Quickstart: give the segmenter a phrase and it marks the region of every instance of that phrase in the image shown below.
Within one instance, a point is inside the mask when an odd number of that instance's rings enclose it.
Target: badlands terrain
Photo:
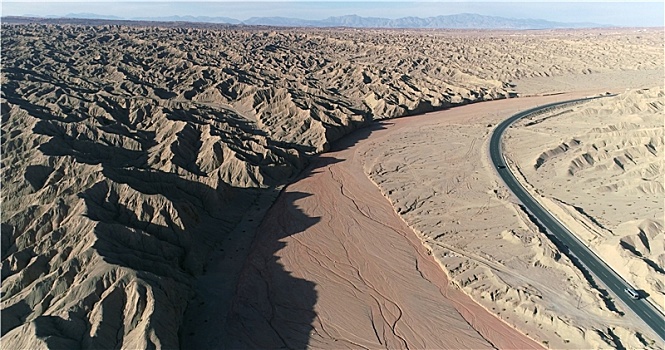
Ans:
[[[654,338],[633,319],[620,313],[542,234],[510,198],[488,166],[485,143],[493,125],[513,112],[570,95],[510,99],[447,109],[458,105],[550,92],[585,90],[599,92],[662,86],[663,38],[662,30],[614,30],[511,32],[281,29],[237,27],[219,28],[167,28],[146,26],[2,25],[2,305],[2,348],[329,347],[455,347],[654,347]],[[564,127],[544,123],[515,130],[514,147],[544,126],[567,135],[553,135],[521,153],[510,151],[529,182],[576,222],[595,220],[586,236],[598,251],[630,263],[620,273],[636,274],[634,281],[654,296],[663,291],[654,274],[663,272],[662,217],[655,217],[659,203],[638,203],[651,211],[633,215],[623,210],[645,193],[662,196],[662,171],[649,154],[662,159],[662,135],[645,124],[662,105],[662,91],[621,94],[611,105],[589,107],[582,115],[600,119],[614,108],[613,122],[588,135],[593,119]],[[550,175],[597,196],[616,196],[622,215],[607,218],[592,197],[577,204],[546,178]],[[593,143],[604,141],[621,160],[621,171],[599,155],[591,155],[599,166],[578,165],[572,176],[557,172]],[[541,168],[533,169],[539,154],[576,137],[581,141],[574,153],[552,154]],[[598,169],[606,162],[616,178],[606,180]],[[435,111],[442,111],[378,124],[380,120]],[[654,151],[643,151],[640,143],[651,144]]]
[[[665,308],[665,252],[663,243],[665,236],[663,217],[664,172],[663,163],[663,116],[665,112],[665,94],[662,86],[656,88],[630,91],[616,96],[525,119],[507,133],[506,151],[518,174],[523,176],[523,180],[551,212],[555,212],[616,271],[620,272],[630,283],[650,295],[658,307]]]

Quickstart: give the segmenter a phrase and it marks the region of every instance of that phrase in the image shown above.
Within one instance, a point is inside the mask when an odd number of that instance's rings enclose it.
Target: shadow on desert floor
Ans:
[[[308,216],[299,207],[299,201],[312,196],[314,194],[291,190],[286,186],[262,222],[240,277],[228,322],[228,341],[226,345],[230,348],[291,348],[298,349],[308,347],[313,325],[318,316],[314,310],[317,299],[316,283],[294,276],[292,272],[286,270],[280,260],[280,252],[286,245],[283,239],[290,236],[295,236],[320,222],[321,218]],[[357,142],[370,136],[372,132],[385,127],[377,123],[373,123],[332,144],[331,150],[336,151],[354,146]],[[326,155],[321,155],[311,159],[310,165],[299,177],[297,181],[307,178],[322,171],[326,168],[344,160]]]

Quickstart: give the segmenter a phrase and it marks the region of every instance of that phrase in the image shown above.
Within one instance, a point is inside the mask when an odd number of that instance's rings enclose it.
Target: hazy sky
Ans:
[[[177,15],[210,16],[230,17],[242,20],[255,16],[259,17],[278,16],[308,19],[322,19],[326,17],[353,14],[364,16],[395,18],[409,16],[425,17],[463,13],[473,13],[513,18],[532,18],[563,22],[588,22],[621,26],[664,26],[665,6],[662,0],[646,2],[587,2],[565,1],[550,2],[536,1],[508,2],[498,1],[435,1],[415,2],[393,1],[348,1],[344,2],[322,1],[247,1],[241,2],[219,1],[176,2],[154,1],[110,1],[80,2],[8,0],[2,0],[2,15],[6,16],[27,14],[43,16],[50,15],[64,15],[70,13],[91,13],[130,18],[144,16],[152,17]]]

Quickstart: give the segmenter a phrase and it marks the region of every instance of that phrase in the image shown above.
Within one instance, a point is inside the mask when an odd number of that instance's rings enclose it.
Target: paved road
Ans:
[[[634,300],[630,298],[624,290],[629,284],[620,277],[580,241],[574,235],[549,213],[526,191],[507,167],[502,154],[501,143],[501,138],[505,130],[514,122],[535,112],[565,104],[574,103],[601,97],[587,98],[554,103],[534,108],[514,115],[497,126],[492,135],[490,142],[490,156],[493,164],[502,179],[527,210],[536,218],[540,225],[545,228],[552,241],[560,247],[562,251],[576,261],[580,262],[614,294],[613,300],[619,299],[650,327],[665,342],[665,320],[662,313],[657,310],[645,299]]]

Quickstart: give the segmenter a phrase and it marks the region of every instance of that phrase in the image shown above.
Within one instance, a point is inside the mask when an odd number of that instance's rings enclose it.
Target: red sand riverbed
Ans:
[[[448,281],[447,276],[416,235],[395,212],[389,202],[366,176],[359,156],[371,141],[399,131],[401,127],[432,123],[432,119],[443,118],[448,122],[482,113],[495,112],[498,105],[513,111],[532,107],[534,101],[524,100],[482,103],[416,117],[404,118],[376,125],[369,129],[359,131],[338,143],[333,151],[319,157],[302,178],[287,187],[264,219],[241,277],[230,321],[230,346],[269,348],[279,347],[300,348],[307,346],[317,348],[415,348],[424,349],[496,348],[533,349],[541,346],[487,311]]]

